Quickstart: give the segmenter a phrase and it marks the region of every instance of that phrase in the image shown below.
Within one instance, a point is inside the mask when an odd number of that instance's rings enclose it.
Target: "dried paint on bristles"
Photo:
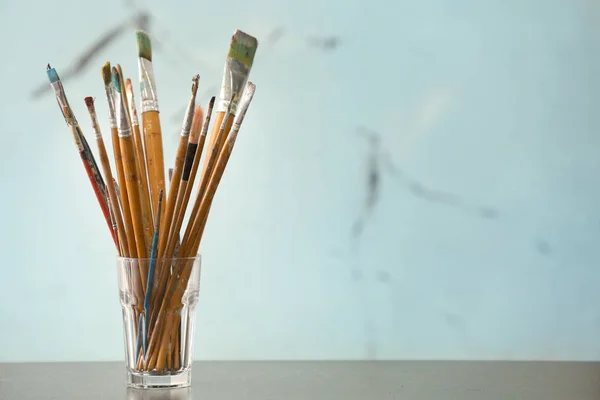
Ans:
[[[228,57],[235,59],[250,67],[252,66],[258,43],[256,38],[238,29],[234,34],[231,41]]]
[[[192,87],[192,92],[193,96],[196,96],[199,84],[200,75],[198,74],[196,74],[192,79],[193,82]]]
[[[115,90],[119,93],[121,93],[121,81],[118,69],[116,67],[112,67],[112,82],[115,88]]]
[[[214,106],[215,100],[216,102],[216,97],[214,96],[212,96],[210,101],[209,104],[209,110],[212,110]]]
[[[89,96],[87,97],[85,97],[84,100],[85,103],[88,108],[94,107],[94,101],[93,97]]]
[[[126,92],[129,96],[129,94],[133,94],[133,91],[132,82],[130,78],[128,78],[125,80],[125,84]]]
[[[256,87],[256,86],[253,82],[249,81],[248,81],[246,85],[246,87],[243,93],[243,96],[247,96],[247,98],[252,99],[254,95]]]
[[[55,69],[50,67],[50,64],[48,64],[47,67],[47,75],[51,83],[54,83],[59,81],[60,80],[58,74]]]
[[[198,141],[200,134],[204,118],[204,109],[200,106],[196,106],[194,112],[192,127],[190,132],[189,139],[189,143],[198,143]]]
[[[136,33],[136,37],[138,52],[139,57],[147,59],[148,61],[152,61],[152,54],[151,41],[149,35],[145,32],[137,29]]]
[[[102,67],[102,75],[105,86],[110,85],[112,79],[111,74],[111,65],[109,61],[107,61]]]

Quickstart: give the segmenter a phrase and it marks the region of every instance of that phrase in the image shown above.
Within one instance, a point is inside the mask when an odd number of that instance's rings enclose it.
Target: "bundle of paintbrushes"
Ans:
[[[192,322],[181,316],[194,306],[190,296],[195,265],[212,201],[229,159],[244,117],[254,94],[255,86],[248,78],[257,46],[256,38],[238,30],[233,36],[226,61],[219,99],[211,98],[206,111],[195,102],[199,83],[199,75],[193,76],[189,100],[183,121],[175,159],[169,184],[165,184],[165,166],[157,90],[152,61],[151,40],[145,32],[136,31],[140,87],[141,127],[139,121],[132,81],[125,77],[119,64],[112,67],[108,61],[101,67],[114,159],[108,156],[92,96],[85,99],[96,141],[100,167],[96,163],[93,153],[69,104],[57,71],[48,64],[47,73],[64,117],[73,137],[103,214],[123,268],[120,277],[121,301],[124,307],[128,367],[134,371],[158,374],[169,374],[183,369],[189,356],[182,350],[186,345],[191,349],[188,325]],[[191,201],[194,185],[197,193]],[[214,106],[216,115],[211,118]]]

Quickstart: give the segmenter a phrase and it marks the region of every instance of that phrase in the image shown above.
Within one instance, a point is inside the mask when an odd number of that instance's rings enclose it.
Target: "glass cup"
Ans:
[[[187,387],[191,382],[195,317],[195,308],[198,298],[200,274],[200,255],[189,258],[157,259],[117,258],[120,301],[122,306],[127,376],[128,387],[144,388]]]

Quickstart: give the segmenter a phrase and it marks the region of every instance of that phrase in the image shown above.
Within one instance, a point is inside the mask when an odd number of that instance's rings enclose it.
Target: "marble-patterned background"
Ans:
[[[0,35],[2,42],[0,121],[1,228],[0,309],[0,361],[110,360],[124,357],[113,247],[68,132],[47,83],[44,68],[49,61],[64,78],[71,67],[79,72],[65,79],[65,88],[86,133],[91,137],[83,96],[104,97],[100,68],[104,60],[122,64],[125,74],[137,81],[137,60],[133,24],[144,22],[155,39],[154,57],[167,160],[172,160],[192,74],[201,73],[201,104],[217,92],[230,36],[237,27],[258,37],[260,42],[251,77],[258,89],[213,207],[201,251],[204,256],[195,348],[198,359],[600,359],[600,3],[592,0],[515,0],[488,2],[473,0],[346,0],[193,2],[130,1],[80,2],[65,0],[46,2],[3,0],[0,4]],[[84,52],[111,29],[115,37],[87,59]],[[99,115],[107,115],[103,100],[98,102]]]

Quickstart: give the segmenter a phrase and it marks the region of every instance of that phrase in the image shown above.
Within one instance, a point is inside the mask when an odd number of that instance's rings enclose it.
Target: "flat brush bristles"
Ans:
[[[152,61],[152,48],[150,39],[148,34],[142,30],[138,30],[136,33],[136,37],[138,52],[138,56],[147,60]]]
[[[107,61],[102,67],[102,74],[103,80],[105,85],[109,85],[112,81],[111,66],[110,62]]]
[[[121,82],[119,73],[116,67],[113,67],[112,70],[112,82],[116,91],[120,94],[121,94]]]
[[[233,35],[229,51],[228,56],[243,63],[248,67],[252,66],[258,43],[256,38],[247,34],[241,30],[237,30]]]
[[[49,64],[48,65],[47,70],[47,74],[49,79],[51,83],[54,83],[60,80],[58,74],[54,68],[51,68]]]

